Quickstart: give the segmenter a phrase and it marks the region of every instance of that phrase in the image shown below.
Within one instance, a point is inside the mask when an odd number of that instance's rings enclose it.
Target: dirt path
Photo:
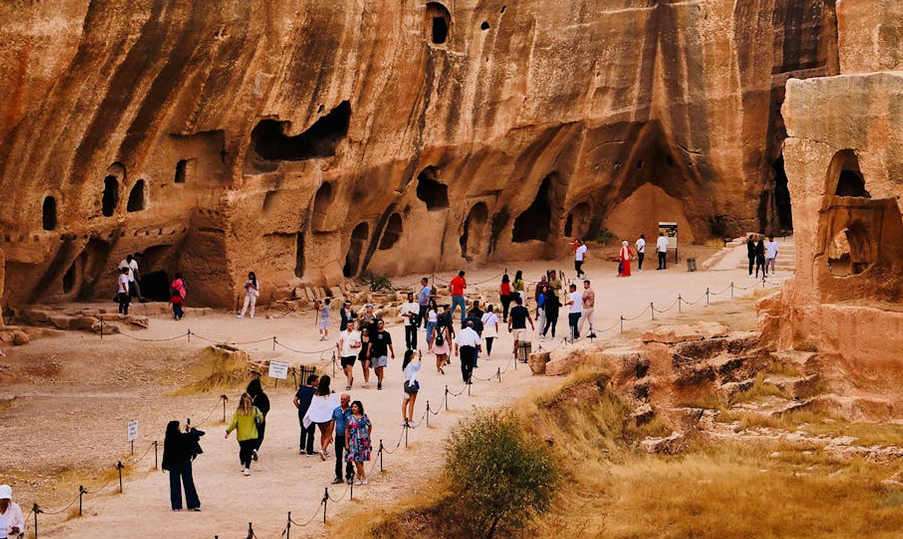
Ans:
[[[128,450],[125,440],[125,421],[136,417],[142,423],[142,437],[136,446],[136,458],[149,449],[151,440],[161,440],[166,420],[189,417],[208,432],[202,441],[205,452],[195,463],[195,477],[204,511],[195,513],[169,511],[167,476],[152,470],[152,451],[134,467],[139,473],[125,482],[125,495],[111,493],[85,497],[86,517],[62,522],[64,516],[40,516],[41,537],[126,537],[176,534],[181,537],[243,537],[251,521],[258,537],[277,537],[284,529],[288,510],[298,523],[312,517],[333,474],[333,463],[298,455],[298,422],[288,387],[266,388],[273,404],[265,442],[251,477],[240,475],[235,440],[223,440],[222,410],[218,394],[174,398],[168,394],[188,381],[199,350],[208,344],[196,338],[154,344],[118,336],[103,339],[80,333],[67,333],[65,337],[40,340],[17,350],[6,360],[20,376],[17,382],[0,387],[0,399],[17,398],[1,415],[0,443],[19,503],[30,508],[33,499],[52,509],[68,503],[80,483],[93,490],[104,481],[81,470],[110,469]],[[415,492],[417,485],[434,477],[441,467],[443,442],[456,422],[477,407],[503,406],[535,389],[557,384],[560,380],[533,376],[522,366],[515,371],[510,359],[511,336],[503,332],[492,359],[482,361],[475,375],[489,379],[499,367],[505,370],[502,381],[477,381],[470,396],[450,397],[450,412],[443,412],[409,433],[409,445],[384,456],[385,474],[375,473],[370,485],[357,488],[350,503],[344,487],[330,488],[330,495],[343,501],[327,506],[330,519],[363,508],[386,506]],[[597,293],[596,328],[613,327],[601,337],[617,337],[619,316],[636,317],[653,301],[659,311],[673,304],[678,295],[700,303],[685,308],[705,317],[705,293],[726,291],[735,282],[735,297],[750,293],[739,288],[757,284],[740,271],[686,273],[682,268],[664,272],[648,271],[623,280],[613,276],[614,264],[592,259],[586,265]],[[304,313],[281,318],[238,320],[228,313],[183,320],[154,319],[149,330],[134,334],[149,339],[173,337],[188,329],[216,340],[265,341],[241,347],[257,358],[277,359],[295,364],[317,359],[272,347],[272,335],[291,348],[310,350],[326,348],[317,338],[313,317]],[[404,343],[401,325],[390,328],[399,358],[388,367],[384,390],[352,388],[352,398],[362,400],[375,426],[374,436],[392,450],[402,438],[400,353]],[[464,389],[456,361],[445,377],[434,373],[432,355],[424,354],[423,388],[416,404],[419,418],[429,399],[432,409],[442,403],[446,383],[455,393]],[[490,280],[480,288],[494,296],[499,268],[468,270],[470,283]],[[309,526],[292,528],[292,537],[324,535],[325,527],[315,519]],[[523,263],[526,279],[536,278],[550,264],[546,262]],[[652,323],[648,310],[624,329],[640,329]],[[563,309],[558,336],[567,332],[566,313]],[[712,302],[729,300],[729,292],[709,296]],[[396,284],[414,282],[418,276],[395,278]],[[676,306],[656,319],[678,315]],[[228,409],[230,415],[238,393],[232,392]],[[542,343],[547,348],[565,345],[561,341]],[[59,484],[56,492],[47,491],[51,480]],[[451,277],[450,273],[437,275],[438,281]],[[342,393],[343,381],[332,385]],[[552,266],[566,268],[566,261]],[[30,370],[17,367],[27,362]]]

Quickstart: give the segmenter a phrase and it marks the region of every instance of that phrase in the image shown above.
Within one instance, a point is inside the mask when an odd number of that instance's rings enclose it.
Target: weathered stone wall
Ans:
[[[266,300],[301,283],[327,285],[364,271],[415,272],[562,253],[563,236],[585,236],[604,226],[621,235],[655,234],[649,223],[680,218],[696,241],[762,227],[781,228],[775,180],[783,130],[779,110],[786,78],[829,75],[838,63],[833,3],[820,0],[653,2],[646,0],[481,2],[466,0],[445,4],[389,0],[345,0],[337,2],[138,0],[22,0],[0,4],[0,64],[8,76],[0,78],[0,243],[9,258],[6,291],[11,303],[113,296],[115,264],[129,252],[142,252],[148,291],[165,295],[165,278],[180,270],[189,282],[189,301],[231,306],[249,269],[258,271]]]

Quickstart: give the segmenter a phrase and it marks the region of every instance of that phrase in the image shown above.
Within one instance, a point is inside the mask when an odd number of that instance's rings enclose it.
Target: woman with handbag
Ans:
[[[260,411],[253,405],[251,396],[247,393],[243,393],[237,408],[226,431],[225,438],[228,438],[232,430],[237,430],[236,438],[239,444],[239,457],[242,468],[242,473],[246,476],[250,476],[250,468],[253,452],[256,447],[258,435],[257,425],[263,423],[264,418]]]
[[[186,426],[185,432],[181,432],[179,421],[173,420],[168,423],[165,435],[163,456],[161,466],[162,470],[169,472],[171,506],[173,511],[178,511],[182,509],[182,486],[184,486],[187,509],[194,511],[200,511],[200,503],[194,483],[192,472],[192,460],[200,452],[199,439],[205,432]]]
[[[403,421],[402,425],[410,425],[413,421],[414,408],[417,396],[420,386],[418,378],[418,374],[421,367],[421,358],[419,354],[415,354],[415,350],[406,350],[403,361],[402,367],[404,375],[402,412],[403,414]]]

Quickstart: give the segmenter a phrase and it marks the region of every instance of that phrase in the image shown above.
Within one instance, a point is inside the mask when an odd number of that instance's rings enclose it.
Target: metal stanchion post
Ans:
[[[123,493],[122,472],[123,466],[120,460],[117,463],[118,474],[119,476],[119,481],[120,493]]]
[[[292,520],[291,519],[291,511],[288,511],[287,523],[286,530],[286,539],[290,539],[290,532]]]
[[[276,336],[273,336],[272,340],[273,342],[272,347],[272,351],[275,351],[277,342],[277,340]]]
[[[34,525],[34,539],[38,539],[38,514],[43,512],[39,507],[37,503],[33,503]]]
[[[501,383],[501,368],[499,367],[498,366],[496,375],[499,383]]]
[[[651,318],[654,322],[655,318],[655,313],[654,302],[650,302]]]
[[[382,438],[381,440],[380,438],[379,445],[379,450],[378,450],[380,462],[380,471],[383,472],[383,451],[384,447]]]
[[[192,333],[190,329],[190,327],[187,331],[188,344],[189,343],[191,342],[191,337]]]
[[[426,408],[426,426],[429,427],[430,408],[430,404],[428,400],[427,399]]]
[[[620,317],[620,333],[623,333],[624,329],[623,330],[624,322],[624,318],[622,314]]]
[[[328,492],[328,487],[324,487],[323,508],[323,521],[324,525],[326,523],[327,513],[327,506],[329,497]]]
[[[102,341],[103,337],[104,324],[104,320],[102,317],[100,320],[100,338]]]
[[[709,305],[709,301],[710,291],[709,287],[707,287],[706,292],[706,305]]]
[[[250,523],[249,521],[249,525],[247,539],[253,539],[254,535],[254,534],[251,521]]]
[[[153,441],[155,456],[155,464],[154,469],[158,469],[158,441],[154,440],[156,441]]]
[[[79,484],[79,516],[83,516],[83,495],[85,494],[85,490],[83,486]]]
[[[466,383],[468,396],[472,396],[471,395],[472,379],[467,385]]]
[[[450,410],[449,409],[448,400],[448,393],[449,395],[448,387],[449,386],[445,385],[445,403],[446,411]]]
[[[733,300],[734,298],[734,284],[732,281],[730,284],[731,299]]]
[[[682,313],[682,302],[683,300],[681,295],[679,293],[678,300],[678,307],[679,313]]]
[[[405,420],[404,428],[405,444],[405,448],[409,447],[408,446],[409,423]]]
[[[224,394],[223,394],[219,397],[222,399],[223,411],[223,420],[225,423],[226,419],[226,403],[228,399],[226,395]]]

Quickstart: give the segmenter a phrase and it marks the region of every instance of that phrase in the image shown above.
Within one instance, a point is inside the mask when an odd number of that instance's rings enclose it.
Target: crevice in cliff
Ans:
[[[585,202],[581,202],[572,208],[566,218],[563,233],[564,237],[577,238],[584,238],[589,228],[591,213],[591,207],[589,203]]]
[[[263,161],[300,161],[334,156],[338,145],[347,135],[350,123],[351,109],[349,101],[344,101],[326,115],[317,120],[309,129],[296,136],[286,136],[285,133],[292,123],[269,119],[261,120],[251,133],[251,149]]]
[[[334,191],[331,182],[324,182],[317,191],[314,200],[311,224],[311,229],[315,231],[323,231],[325,226],[327,211],[329,207],[332,203],[334,198]]]
[[[296,277],[303,278],[304,274],[304,233],[299,231],[296,235],[296,243],[295,264],[294,273]]]
[[[477,202],[471,209],[464,223],[462,235],[459,240],[462,256],[465,260],[470,261],[481,254],[486,231],[486,226],[488,222],[488,208],[484,202]]]
[[[401,215],[393,212],[389,218],[383,233],[383,235],[378,248],[380,250],[389,250],[395,245],[400,238],[403,232],[403,225]]]
[[[369,225],[365,221],[357,225],[352,231],[349,249],[346,256],[346,260],[343,269],[343,273],[345,277],[355,277],[359,271],[361,258],[369,231]]]
[[[501,210],[492,217],[490,241],[489,246],[489,254],[493,253],[497,248],[501,234],[507,226],[510,219],[510,211],[507,205],[504,205]]]

